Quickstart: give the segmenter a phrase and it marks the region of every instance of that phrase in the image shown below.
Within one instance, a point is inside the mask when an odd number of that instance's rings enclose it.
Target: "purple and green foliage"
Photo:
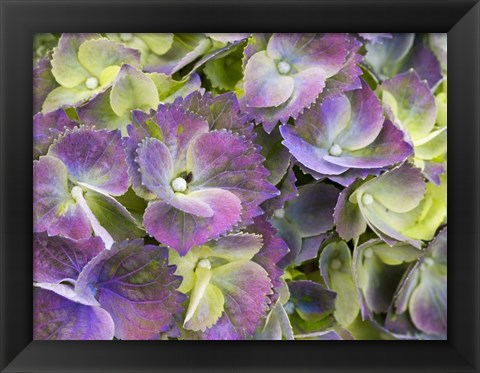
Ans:
[[[447,34],[345,33],[307,34],[298,33],[45,33],[33,35],[33,337],[37,340],[167,340],[171,339],[226,340],[447,339]]]

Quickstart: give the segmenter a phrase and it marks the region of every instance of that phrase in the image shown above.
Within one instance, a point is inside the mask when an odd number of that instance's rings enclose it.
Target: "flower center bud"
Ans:
[[[330,148],[329,150],[329,154],[333,156],[340,156],[342,154],[343,150],[339,145],[334,143]]]
[[[120,36],[121,40],[127,42],[125,41],[130,41],[132,38],[132,33],[120,33]]]
[[[362,197],[362,202],[364,205],[368,205],[372,204],[373,200],[373,198],[371,194],[365,193]]]
[[[282,208],[275,210],[274,213],[274,217],[277,218],[281,219],[284,218],[285,214],[285,210]]]
[[[85,84],[87,88],[92,90],[98,87],[98,79],[95,77],[90,77],[86,80]]]
[[[288,74],[291,68],[290,64],[288,62],[284,61],[280,61],[277,65],[278,70],[280,73],[281,74]]]
[[[332,259],[330,263],[330,267],[334,270],[339,270],[342,266],[342,262],[338,259],[334,258],[336,259]]]
[[[295,307],[293,303],[289,301],[284,305],[284,308],[287,314],[293,314],[294,310],[295,312]]]
[[[431,265],[434,265],[434,260],[431,258],[426,258],[425,257],[424,262],[427,267],[433,266]]]
[[[197,267],[198,268],[202,268],[211,269],[211,264],[209,260],[207,259],[202,259],[198,262]]]
[[[171,185],[173,190],[176,192],[185,192],[187,188],[187,183],[185,179],[180,177],[174,179]]]
[[[373,250],[370,248],[369,248],[365,250],[364,255],[365,258],[371,258],[373,254]]]

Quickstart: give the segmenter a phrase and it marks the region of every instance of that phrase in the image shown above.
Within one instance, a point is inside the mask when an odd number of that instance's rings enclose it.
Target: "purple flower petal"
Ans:
[[[265,159],[264,165],[270,172],[268,179],[273,185],[277,185],[283,178],[287,172],[290,164],[291,155],[286,147],[282,145],[281,141],[283,140],[278,129],[274,129],[269,135],[264,130],[257,126],[256,132],[256,137],[255,142],[261,146],[261,153]]]
[[[74,302],[51,291],[40,289],[35,289],[33,296],[33,340],[109,340],[113,339],[114,333],[114,324],[112,318],[107,311],[97,306],[88,306]]]
[[[352,151],[364,148],[372,143],[377,137],[381,130],[384,119],[380,102],[373,91],[370,89],[366,83],[362,81],[362,85],[361,89],[355,90],[347,93],[345,97],[347,98],[350,104],[351,116],[349,123],[333,140],[343,148]],[[327,121],[331,114],[325,111]],[[327,122],[327,126],[332,127],[331,123]]]
[[[339,72],[326,80],[326,86],[321,95],[321,99],[334,94],[340,94],[350,90],[359,89],[363,86],[360,77],[362,75],[362,71],[359,65],[363,61],[363,56],[357,52],[362,47],[362,43],[357,40],[353,37],[346,36],[348,54],[344,64]]]
[[[432,89],[441,81],[442,77],[440,63],[431,50],[420,41],[417,40],[414,44],[409,54],[403,63],[399,71],[402,72],[407,71],[410,69],[414,69],[422,79],[426,80]]]
[[[276,186],[280,193],[277,197],[272,198],[264,202],[262,206],[266,216],[271,217],[276,210],[283,208],[286,202],[298,196],[298,192],[297,188],[295,184],[297,180],[295,174],[293,170],[294,162],[292,158],[290,164],[290,165],[285,176],[283,178]]]
[[[394,68],[397,63],[406,57],[413,45],[415,35],[412,33],[398,33],[394,34],[393,33],[391,38],[384,38],[382,43],[366,43],[365,48],[366,46],[367,53],[365,57],[366,63],[372,67],[375,72],[383,79],[387,77],[395,75]]]
[[[173,248],[182,255],[185,255],[192,246],[200,245],[206,242],[211,238],[216,238],[221,234],[233,228],[236,223],[240,220],[241,206],[240,200],[232,193],[228,191],[220,189],[206,189],[195,192],[193,197],[203,204],[201,206],[207,205],[213,213],[210,217],[205,217],[197,216],[179,209],[165,202],[158,201],[150,203],[145,212],[144,219],[144,224],[147,232],[153,236],[159,241]],[[190,205],[189,211],[194,211]]]
[[[423,173],[428,180],[438,186],[440,186],[441,182],[440,176],[445,173],[445,168],[444,164],[441,163],[425,161],[423,172]]]
[[[373,142],[366,147],[355,151],[344,151],[341,156],[335,157],[327,154],[324,159],[330,162],[341,166],[361,168],[380,168],[404,161],[409,156],[413,154],[413,147],[404,140],[404,133],[392,124],[390,121],[386,120],[380,133]]]
[[[267,51],[268,55],[273,59],[278,60],[284,60],[291,64],[295,69],[302,70],[306,70],[312,68],[320,68],[326,73],[326,77],[331,76],[339,71],[346,58],[346,48],[344,35],[332,33],[322,34],[290,33],[274,33],[268,42]]]
[[[247,107],[276,107],[283,103],[292,95],[294,87],[294,79],[289,76],[283,75],[279,72],[275,61],[268,56],[266,51],[261,51],[252,56],[248,61],[245,71],[245,88],[246,103]]]
[[[383,82],[383,102],[390,107],[394,115],[394,120],[400,123],[409,134],[413,141],[421,139],[428,135],[432,130],[435,124],[437,113],[435,101],[434,97],[426,83],[422,81],[420,77],[415,71],[412,70],[395,76]]]
[[[174,163],[174,169],[177,174],[186,171],[186,154],[192,140],[198,136],[208,131],[208,125],[206,121],[201,118],[186,111],[182,110],[174,105],[160,105],[153,119],[154,123],[149,122],[139,123],[139,121],[134,122],[134,125],[141,125],[143,130],[147,127],[151,137],[156,137],[168,147]],[[159,125],[156,128],[155,124]]]
[[[352,184],[341,192],[334,210],[334,221],[336,226],[336,230],[342,239],[348,241],[359,236],[366,231],[367,226],[366,222],[361,213],[361,211],[357,203],[350,202],[350,198],[352,194],[358,186],[358,184]]]
[[[155,193],[156,196],[164,200],[170,200],[173,196],[173,191],[170,184],[174,177],[174,166],[172,157],[166,145],[155,138],[147,138],[138,146],[137,151],[138,156],[135,160],[141,176],[141,184],[149,191]]]
[[[187,169],[192,175],[192,180],[189,187],[192,191],[207,188],[220,188],[230,192],[239,198],[242,203],[242,222],[249,224],[252,218],[264,213],[258,206],[267,199],[279,194],[278,190],[267,181],[268,172],[262,165],[263,158],[248,141],[226,131],[212,132],[198,136],[189,147],[187,154]]]
[[[283,273],[283,270],[278,265],[280,261],[289,251],[288,247],[284,241],[279,237],[277,235],[276,229],[262,217],[258,217],[254,219],[253,224],[247,227],[245,231],[261,235],[263,241],[263,245],[261,250],[251,259],[262,266],[267,272],[272,282],[274,293],[269,296],[273,305],[278,298],[278,290],[281,285],[281,281],[280,277]]]
[[[267,273],[260,265],[250,261],[235,261],[212,269],[212,275],[211,282],[221,290],[225,298],[224,313],[217,323],[211,328],[206,330],[201,339],[218,340],[234,340],[245,339],[251,336],[260,323],[268,308],[269,300],[268,295],[271,295],[271,283]]]
[[[71,129],[79,125],[77,122],[71,120],[68,116],[61,108],[57,110],[46,114],[38,113],[33,117],[33,157],[36,158],[47,153],[49,147],[59,135],[63,133],[66,128]]]
[[[48,156],[42,156],[38,161],[34,161],[33,170],[33,218],[34,232],[42,232],[46,231],[49,235],[62,235],[69,238],[76,239],[82,239],[90,237],[92,232],[89,220],[84,212],[73,198],[68,187],[68,175],[66,166],[59,159]]]
[[[414,290],[411,296],[409,308],[412,320],[416,327],[426,334],[442,336],[446,336],[447,330],[447,276],[443,276],[435,271],[428,271],[428,273],[422,273],[419,286]]]
[[[258,108],[250,107],[248,109],[244,108],[255,119],[257,123],[262,123],[264,130],[269,134],[280,120],[281,123],[286,123],[290,117],[296,119],[301,112],[306,108],[310,107],[314,103],[325,86],[325,80],[326,78],[324,70],[312,68],[295,75],[295,88],[291,96],[284,104],[277,107]],[[244,98],[240,101],[242,106],[245,106]]]
[[[299,193],[299,197],[287,203],[285,210],[285,217],[289,222],[295,226],[302,237],[316,236],[326,232],[333,227],[333,211],[339,195],[339,190],[331,185],[320,183],[301,186],[298,189]]]
[[[76,291],[80,293],[94,290],[101,306],[110,313],[115,323],[115,337],[121,339],[159,339],[160,333],[168,331],[175,323],[174,315],[182,311],[180,304],[185,298],[175,290],[180,284],[180,278],[173,275],[174,267],[168,266],[166,261],[167,253],[165,248],[150,246],[144,246],[142,239],[114,245],[111,250],[105,250],[92,260],[82,272],[76,284]]]
[[[313,321],[321,319],[327,316],[334,311],[334,304],[336,296],[335,293],[324,288],[321,284],[310,281],[305,281],[292,281],[288,283],[288,285],[290,292],[290,301],[295,307],[302,317],[308,321]]]
[[[120,195],[125,193],[129,187],[129,183],[126,164],[119,131],[111,131],[101,130],[97,131],[83,127],[65,132],[50,148],[48,154],[56,157],[63,161],[68,170],[69,177],[73,178],[75,181],[80,182],[101,190],[112,195]]]
[[[245,94],[241,100],[244,110],[248,111],[260,123],[269,134],[279,120],[284,123],[291,117],[296,118],[301,111],[312,104],[317,98],[325,86],[325,80],[338,72],[344,64],[347,54],[347,42],[344,36],[340,34],[273,34],[268,41],[259,42],[257,37],[252,38],[244,53],[248,61],[245,68]],[[289,89],[284,91],[281,98],[265,100],[262,92],[268,92],[278,94],[274,88],[281,79],[287,82],[286,78],[292,78],[294,83],[293,90]],[[257,64],[257,60],[263,61],[261,66],[270,66],[260,74],[258,69],[254,69],[250,67]],[[252,84],[263,89],[250,89]],[[266,47],[266,51],[261,48]],[[288,98],[286,93],[290,93]]]
[[[174,104],[201,117],[208,122],[210,130],[219,130],[226,129],[236,134],[244,136],[250,139],[253,139],[253,125],[250,121],[250,117],[246,114],[240,112],[240,106],[234,92],[228,92],[220,95],[214,96],[210,93],[202,95],[198,92],[194,92],[183,99],[177,99]]]
[[[76,280],[81,271],[93,257],[100,253],[104,248],[103,241],[98,237],[92,237],[84,240],[76,241],[58,236],[49,237],[46,233],[34,234],[33,243],[33,280],[39,282],[44,282],[59,283],[65,279]]]

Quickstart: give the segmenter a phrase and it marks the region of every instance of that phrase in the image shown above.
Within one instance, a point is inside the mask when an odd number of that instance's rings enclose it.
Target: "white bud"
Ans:
[[[285,214],[285,210],[282,208],[275,210],[274,213],[274,217],[277,218],[281,219],[284,218]]]
[[[428,257],[424,259],[424,261],[425,265],[429,267],[433,265],[434,265],[434,260],[432,258]]]
[[[97,78],[95,77],[90,77],[86,80],[85,84],[87,88],[92,90],[97,88],[99,83]]]
[[[277,66],[278,70],[280,73],[281,74],[288,74],[291,68],[290,64],[288,62],[284,61],[280,61]]]
[[[179,177],[175,179],[174,179],[171,185],[172,185],[172,189],[176,192],[185,192],[187,188],[187,184],[186,180],[180,177]]]
[[[211,269],[211,264],[209,260],[207,259],[203,259],[199,261],[197,265],[197,268],[202,268]]]
[[[362,203],[365,205],[369,205],[373,203],[373,198],[371,194],[365,193],[362,197]]]
[[[342,154],[343,150],[339,145],[334,143],[330,148],[329,150],[329,154],[333,156],[340,156]]]
[[[364,255],[365,258],[371,258],[373,254],[373,250],[370,248],[369,248],[365,250]]]

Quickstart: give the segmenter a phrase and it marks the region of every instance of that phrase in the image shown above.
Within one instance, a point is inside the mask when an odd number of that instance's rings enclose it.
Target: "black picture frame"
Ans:
[[[479,372],[480,268],[479,252],[480,128],[480,3],[471,0],[405,1],[320,0],[234,1],[179,0],[173,1],[115,1],[1,0],[0,146],[0,368],[2,372],[120,372],[200,371],[271,372],[405,372]],[[306,32],[314,31],[343,32],[373,31],[378,32],[448,32],[449,96],[448,110],[449,132],[449,170],[448,193],[449,218],[448,341],[369,341],[219,342],[162,341],[156,342],[84,342],[32,341],[32,164],[32,34],[38,32],[104,32],[133,30],[137,32],[259,31]]]

